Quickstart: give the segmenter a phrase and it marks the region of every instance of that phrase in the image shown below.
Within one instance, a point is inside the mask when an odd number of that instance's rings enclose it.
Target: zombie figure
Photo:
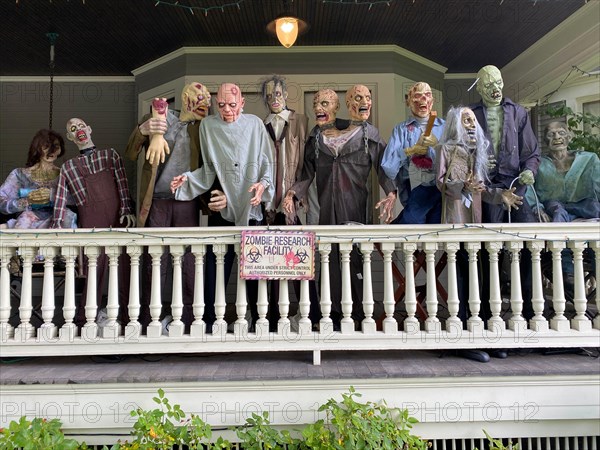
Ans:
[[[241,113],[245,102],[241,90],[236,84],[225,83],[220,86],[217,95],[217,103],[219,114],[210,116],[202,120],[200,127],[200,148],[204,165],[192,172],[186,172],[173,178],[170,187],[177,200],[189,201],[209,190],[217,177],[221,183],[221,188],[227,198],[227,206],[221,210],[221,215],[224,220],[223,226],[228,224],[238,226],[259,225],[263,223],[261,202],[272,202],[275,191],[272,178],[273,168],[273,154],[264,124],[257,116]],[[214,290],[216,274],[208,271],[216,269],[216,263],[207,255],[207,277],[208,292],[206,298],[205,322],[210,326],[214,321]],[[251,311],[254,319],[258,317],[256,310],[256,282],[246,282]],[[230,249],[230,255],[234,252]]]
[[[569,151],[568,146],[572,138],[572,134],[565,123],[559,122],[552,122],[545,128],[544,137],[546,147],[534,184],[535,190],[539,203],[535,203],[535,199],[532,192],[528,191],[528,198],[539,212],[544,222],[567,222],[578,219],[600,219],[600,160],[595,153],[584,151]]]
[[[390,206],[395,201],[395,188],[392,180],[388,179],[380,166],[381,158],[385,145],[376,128],[364,121],[370,115],[371,97],[367,88],[363,86],[353,86],[347,95],[349,111],[355,111],[351,122],[335,118],[340,105],[337,94],[329,89],[318,91],[315,95],[313,104],[317,125],[311,132],[306,145],[304,166],[301,181],[297,182],[287,193],[283,208],[291,211],[294,197],[298,200],[304,199],[309,185],[316,178],[320,210],[319,225],[338,225],[350,222],[366,223],[369,192],[367,181],[372,166],[377,170],[380,184],[388,196],[377,205],[389,216]],[[341,316],[341,277],[338,248],[334,245],[330,257],[330,279],[332,307],[331,317],[335,326],[340,324]],[[364,318],[362,307],[362,261],[356,249],[351,254],[351,270],[352,276],[353,318],[359,321]]]
[[[514,194],[515,188],[503,190],[488,188],[489,180],[488,175],[489,165],[487,149],[489,144],[472,111],[467,107],[450,108],[447,116],[444,132],[440,141],[438,157],[436,163],[437,185],[442,194],[442,223],[480,223],[482,219],[482,202],[494,203],[498,204],[503,203],[508,207],[520,206],[523,198]]]
[[[272,225],[301,225],[297,212],[297,205],[293,204],[289,214],[284,211],[282,204],[283,196],[294,184],[301,175],[304,162],[304,152],[307,135],[308,118],[304,114],[299,114],[287,107],[287,99],[288,95],[285,77],[274,75],[264,80],[261,87],[263,101],[270,112],[264,121],[268,133],[273,144],[273,159],[275,163],[273,178],[275,182],[275,201],[265,204],[267,224]],[[279,280],[272,280],[270,284],[269,307],[269,319],[271,331],[276,331],[278,320]],[[311,307],[309,317],[313,323],[317,323],[320,317],[317,292],[315,283],[312,279],[309,283],[309,294]],[[296,298],[300,299],[300,281],[293,281]]]
[[[440,223],[441,215],[441,195],[436,186],[434,165],[435,161],[435,152],[433,148],[437,143],[442,133],[445,120],[432,116],[433,96],[431,88],[426,82],[418,82],[409,89],[406,102],[412,112],[412,117],[394,127],[392,134],[384,153],[381,165],[388,177],[395,180],[399,198],[404,208],[393,223],[408,224]]]
[[[173,177],[187,171],[195,170],[202,165],[199,138],[199,123],[208,115],[211,96],[206,86],[198,82],[193,82],[184,86],[181,95],[182,107],[179,115],[168,108],[164,99],[154,99],[152,110],[152,114],[144,116],[140,124],[136,126],[129,138],[126,154],[131,160],[137,160],[140,154],[146,149],[140,184],[140,207],[138,215],[138,225],[149,227],[199,227],[200,210],[209,215],[209,224],[222,220],[218,212],[227,204],[217,179],[207,195],[186,201],[177,201],[169,186]],[[189,249],[184,254],[182,265],[183,285],[183,305],[182,320],[188,328],[193,319],[192,311],[195,271],[194,258]],[[149,308],[151,292],[152,260],[145,248],[142,265],[142,291],[140,321],[144,327],[150,322]],[[166,250],[161,258],[160,270],[161,274],[161,285],[164,290],[161,297],[168,298],[172,294],[165,289],[170,256]]]
[[[82,228],[115,228],[135,226],[136,220],[132,208],[127,178],[121,157],[114,149],[97,149],[91,138],[92,128],[81,119],[73,118],[66,123],[66,138],[77,145],[80,155],[65,162],[61,168],[58,184],[53,217],[53,228],[65,227],[65,219],[67,212],[67,198],[73,197],[77,206],[78,226]],[[122,324],[127,322],[127,315],[129,272],[126,255],[120,255],[119,260],[119,299]],[[104,284],[104,278],[108,268],[108,259],[103,250],[98,260],[97,283],[97,298],[101,300]],[[87,293],[87,282],[83,291],[81,304],[75,319],[80,325],[84,319],[84,309]],[[84,269],[87,273],[87,264]]]
[[[481,102],[471,106],[471,107],[489,142],[488,152],[494,163],[490,170],[490,186],[494,188],[507,189],[511,187],[516,187],[515,193],[520,196],[524,195],[528,185],[532,185],[540,163],[540,152],[537,140],[532,130],[527,112],[523,107],[502,96],[503,80],[498,67],[488,65],[478,71],[476,88],[482,98]],[[483,221],[489,223],[500,223],[508,221],[508,210],[499,204],[483,204]],[[511,211],[511,222],[530,222],[535,220],[530,206],[526,202],[517,210]]]
[[[13,228],[50,228],[52,220],[54,201],[58,183],[60,168],[55,165],[56,160],[65,154],[64,139],[55,131],[43,129],[38,131],[34,136],[30,145],[26,164],[24,168],[17,168],[12,171],[0,188],[0,213],[7,215],[17,215],[0,227]],[[66,208],[64,223],[65,228],[72,228],[76,226],[76,215]]]

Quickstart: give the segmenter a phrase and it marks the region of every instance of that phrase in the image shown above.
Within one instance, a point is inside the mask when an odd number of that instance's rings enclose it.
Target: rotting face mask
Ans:
[[[339,109],[339,100],[336,92],[330,89],[324,89],[317,92],[314,97],[313,104],[313,109],[315,114],[317,125],[321,127],[328,124],[335,122],[337,112]]]
[[[286,109],[287,92],[284,92],[281,83],[274,84],[276,83],[272,81],[266,84],[266,100],[268,104],[269,108],[272,113],[277,114]]]
[[[469,140],[468,145],[476,145],[476,118],[473,112],[470,108],[462,108],[461,111],[461,123],[465,130]]]
[[[560,122],[551,122],[546,128],[546,132],[545,137],[548,145],[548,149],[554,152],[561,151],[565,151],[568,149],[568,145],[571,139],[571,135],[565,124]]]
[[[187,122],[197,120],[201,120],[207,116],[209,110],[211,95],[207,88],[203,84],[196,82],[192,82],[184,87],[182,94],[182,110],[180,116],[180,121]]]
[[[420,118],[428,118],[431,112],[433,104],[433,97],[431,88],[428,83],[420,82],[412,86],[408,94],[407,103],[410,108],[413,115]]]
[[[93,146],[93,142],[91,140],[91,136],[92,130],[82,119],[76,118],[72,118],[67,122],[66,127],[66,138],[73,142],[81,149]]]
[[[219,89],[217,95],[217,104],[219,111],[219,113],[223,121],[230,123],[235,122],[239,117],[242,111],[244,104],[244,100],[240,89],[237,85],[230,83],[223,83]]]
[[[503,81],[501,73],[499,69],[492,65],[482,67],[477,75],[478,80],[477,83],[477,92],[481,95],[483,102],[486,106],[496,106],[500,105],[502,98]]]
[[[358,121],[366,121],[370,116],[372,101],[371,93],[367,87],[363,85],[355,85],[346,92],[346,103],[351,120]]]

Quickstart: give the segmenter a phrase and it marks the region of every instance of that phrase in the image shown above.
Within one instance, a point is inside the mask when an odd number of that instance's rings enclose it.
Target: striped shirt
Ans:
[[[67,161],[62,165],[60,172],[55,202],[53,221],[52,228],[61,227],[65,216],[67,201],[70,194],[75,201],[76,205],[80,206],[85,204],[87,199],[86,188],[84,178],[80,172],[75,162],[78,158],[81,161],[82,165],[92,173],[97,173],[110,167],[109,160],[111,160],[115,178],[117,183],[120,201],[120,216],[132,214],[132,210],[127,178],[120,155],[113,149],[109,149],[97,150],[95,149],[83,156],[83,155]]]

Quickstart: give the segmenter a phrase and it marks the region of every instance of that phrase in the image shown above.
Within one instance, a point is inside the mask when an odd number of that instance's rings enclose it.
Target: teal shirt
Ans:
[[[534,185],[539,201],[544,205],[547,201],[554,200],[563,203],[575,203],[588,198],[600,199],[600,160],[594,152],[579,151],[575,153],[575,158],[569,171],[565,173],[558,173],[551,159],[547,156],[543,156],[536,176]],[[535,201],[530,188],[527,194],[528,201],[533,205]]]

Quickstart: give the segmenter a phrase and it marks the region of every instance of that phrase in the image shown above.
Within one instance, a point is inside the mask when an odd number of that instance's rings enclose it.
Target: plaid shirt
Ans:
[[[115,178],[117,182],[120,200],[120,216],[128,215],[132,213],[128,183],[121,157],[114,149],[108,149],[98,150],[94,149],[85,156],[80,156],[67,161],[61,167],[55,201],[54,214],[52,227],[56,228],[61,226],[65,216],[65,211],[67,204],[67,200],[70,194],[75,201],[76,205],[80,206],[86,203],[87,197],[86,188],[83,177],[79,171],[75,163],[76,158],[81,159],[83,166],[87,168],[91,173],[97,173],[109,167],[109,158],[111,159],[115,174]]]

